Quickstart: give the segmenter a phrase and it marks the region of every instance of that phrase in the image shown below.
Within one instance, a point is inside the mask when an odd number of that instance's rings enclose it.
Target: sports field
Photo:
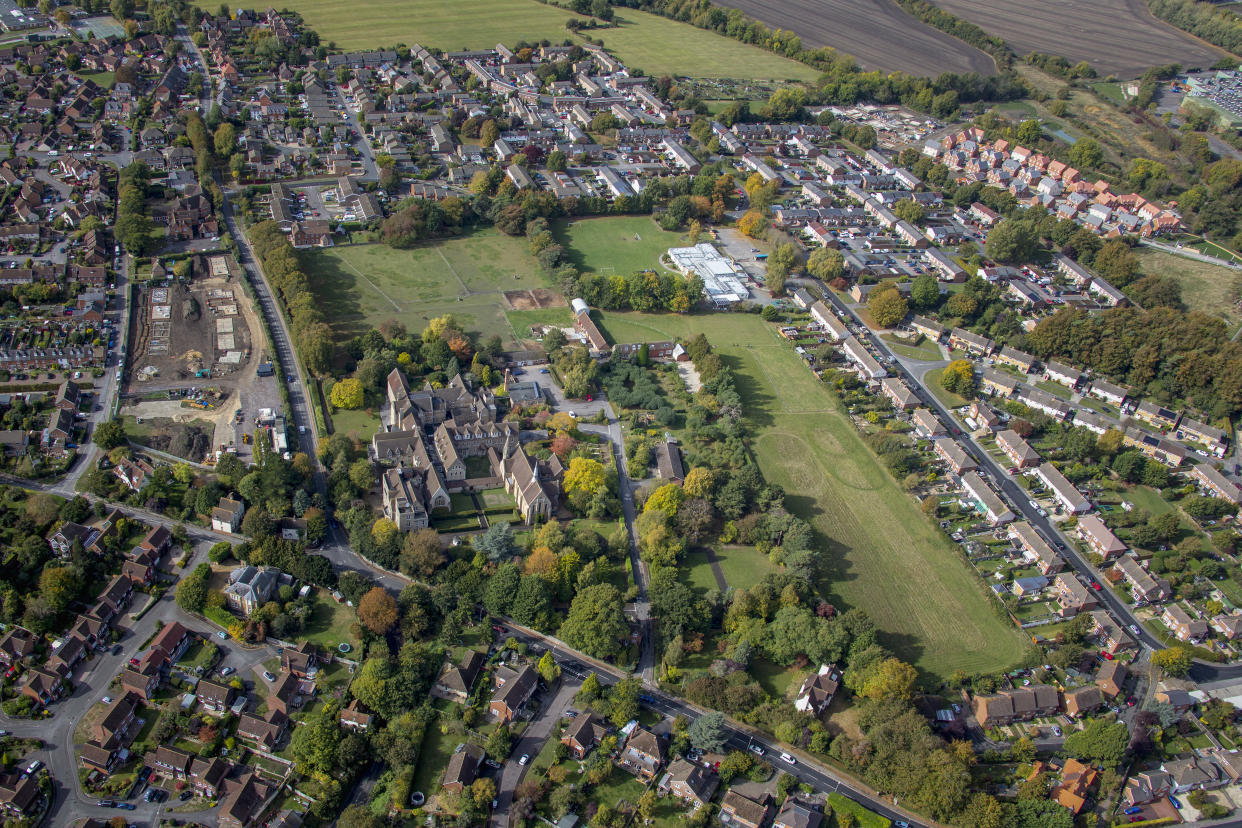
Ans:
[[[346,50],[388,47],[403,43],[453,50],[491,48],[501,41],[511,47],[520,41],[561,43],[571,34],[563,27],[567,19],[578,16],[564,9],[530,0],[372,0],[362,3],[341,3],[336,0],[292,0],[286,7],[301,14],[307,25],[317,31],[322,41]],[[639,67],[650,75],[664,74],[709,77],[814,81],[818,73],[808,66],[692,26],[642,12],[617,7],[618,27],[590,31],[631,68]]]
[[[1144,273],[1165,275],[1174,278],[1181,284],[1183,301],[1188,308],[1228,320],[1231,325],[1235,326],[1242,322],[1242,310],[1237,302],[1242,291],[1242,272],[1224,266],[1196,260],[1145,247],[1138,247],[1137,252]]]
[[[680,338],[703,332],[733,369],[753,428],[752,446],[765,477],[785,488],[790,509],[811,522],[826,541],[827,594],[847,605],[866,609],[885,632],[885,643],[927,672],[946,678],[956,670],[981,671],[1001,669],[1015,663],[1023,652],[1023,637],[991,608],[981,583],[958,550],[937,532],[874,457],[831,395],[776,334],[772,326],[753,315],[716,314],[687,316],[605,313],[599,325],[613,341],[633,341],[644,338]]]
[[[689,245],[687,234],[664,231],[648,216],[609,217],[575,220],[571,222],[557,222],[552,229],[557,241],[569,250],[571,262],[583,272],[626,274],[643,269],[661,270],[659,258],[668,248]]]
[[[381,244],[338,246],[303,255],[311,290],[324,308],[331,308],[328,318],[340,340],[351,338],[388,319],[398,319],[413,331],[421,330],[429,319],[450,312],[464,320],[470,332],[482,335],[500,334],[512,346],[518,341],[504,314],[509,307],[502,293],[546,287],[522,238],[507,237],[490,228],[465,236],[426,244],[409,250],[397,250]]]

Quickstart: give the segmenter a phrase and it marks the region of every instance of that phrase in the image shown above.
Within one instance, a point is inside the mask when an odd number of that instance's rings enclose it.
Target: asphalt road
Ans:
[[[1059,550],[1071,568],[1089,581],[1099,581],[1102,577],[1087,560],[1080,556],[1068,537],[1048,518],[1040,515],[1029,503],[1030,497],[971,435],[963,433],[961,442],[964,449],[979,466],[979,473],[1002,493],[1013,511],[1030,524],[1047,540],[1060,545]],[[884,356],[890,367],[898,367],[902,378],[907,381],[923,403],[931,408],[944,423],[960,431],[952,412],[927,388],[918,362],[904,359],[892,352],[882,340],[868,329],[850,307],[825,285],[817,283],[823,293],[836,308],[850,316],[873,350]],[[1116,622],[1127,628],[1136,627],[1141,631],[1137,636],[1144,647],[1161,650],[1164,646],[1143,626],[1127,605],[1107,588],[1094,593]]]

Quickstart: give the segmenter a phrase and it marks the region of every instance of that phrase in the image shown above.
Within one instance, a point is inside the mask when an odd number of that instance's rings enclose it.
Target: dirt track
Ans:
[[[1072,62],[1087,60],[1101,76],[1116,74],[1122,78],[1137,77],[1150,66],[1177,62],[1186,67],[1207,67],[1227,54],[1153,17],[1143,0],[991,0],[932,0],[941,8],[980,26],[990,34],[1002,36],[1019,56],[1034,52],[1062,55]]]
[[[892,0],[724,0],[723,5],[738,8],[766,25],[794,31],[807,47],[829,46],[856,58],[860,66],[868,70],[901,71],[918,76],[936,76],[944,72],[995,74],[995,64],[988,55],[913,18]],[[1006,5],[1017,0],[999,0]],[[957,0],[970,3],[984,0]]]

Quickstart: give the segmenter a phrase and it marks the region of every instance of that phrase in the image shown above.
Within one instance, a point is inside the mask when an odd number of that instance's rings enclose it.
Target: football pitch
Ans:
[[[982,583],[959,551],[922,514],[912,498],[902,491],[868,448],[829,390],[814,376],[768,323],[749,314],[667,315],[605,313],[599,325],[613,341],[684,338],[703,332],[734,372],[752,430],[752,448],[766,479],[785,488],[789,509],[812,523],[824,540],[827,597],[867,610],[883,631],[884,643],[926,672],[947,678],[956,670],[989,671],[1009,667],[1023,655],[1024,636],[992,608]]]

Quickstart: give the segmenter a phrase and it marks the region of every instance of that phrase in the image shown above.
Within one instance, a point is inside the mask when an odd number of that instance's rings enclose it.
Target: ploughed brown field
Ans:
[[[904,12],[893,0],[723,0],[722,4],[737,8],[772,28],[779,28],[796,33],[807,47],[833,47],[856,58],[859,65],[868,70],[901,71],[917,76],[935,76],[944,72],[996,74],[995,63],[987,54],[925,24]],[[1007,5],[1011,0],[1000,0]]]
[[[1187,67],[1206,68],[1227,54],[1153,17],[1143,0],[962,0],[932,0],[942,9],[978,25],[990,34],[1003,37],[1019,56],[1033,52],[1060,55],[1073,62],[1087,60],[1102,77],[1114,73],[1122,78],[1138,77],[1150,66],[1177,63]]]

